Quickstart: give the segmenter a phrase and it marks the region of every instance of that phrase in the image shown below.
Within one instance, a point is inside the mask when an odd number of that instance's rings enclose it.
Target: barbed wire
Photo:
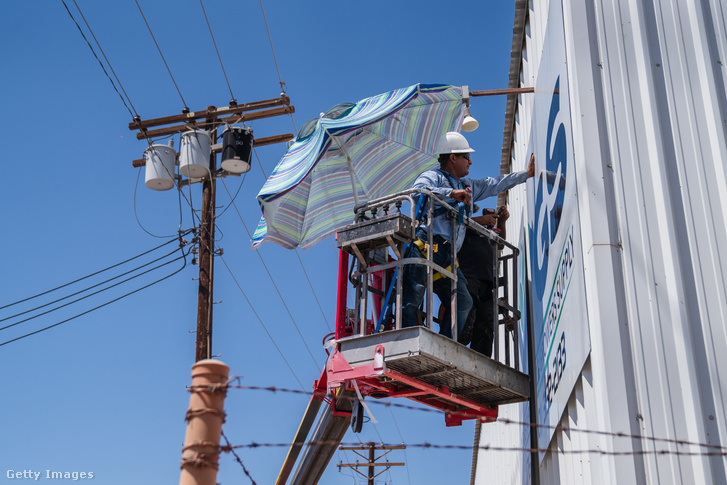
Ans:
[[[713,444],[696,442],[685,440],[633,434],[617,431],[613,432],[601,430],[596,430],[559,425],[553,425],[541,423],[533,423],[505,418],[499,418],[495,421],[504,424],[541,429],[550,429],[556,431],[568,431],[617,438],[634,439],[681,446],[696,446],[714,450],[714,452],[694,452],[694,455],[685,456],[727,456],[727,447]],[[229,384],[226,388],[235,389],[274,392],[281,392],[305,395],[309,397],[315,394],[314,392],[282,388],[274,386],[250,386]],[[443,412],[435,409],[374,399],[366,402],[370,404],[441,414]],[[510,449],[514,451],[547,451],[549,450],[519,449]],[[452,415],[464,415],[466,414],[456,411],[446,411]],[[339,399],[355,400],[356,397],[340,396]],[[645,450],[650,454],[658,454],[659,450]],[[623,454],[641,454],[641,451],[630,451]],[[601,453],[601,451],[595,450],[593,452]],[[672,453],[668,450],[662,453]],[[469,450],[471,445],[466,445]]]
[[[659,455],[690,456],[727,456],[727,450],[719,452],[682,451],[669,449],[613,451],[595,448],[588,449],[558,449],[556,453],[566,455],[597,454],[605,456]],[[310,441],[294,443],[259,443],[253,442],[248,444],[231,446],[230,449],[245,449],[267,448],[315,446],[356,446],[360,444],[355,442],[340,442],[336,440],[323,440],[319,441]],[[474,448],[485,451],[520,452],[528,453],[539,452],[547,453],[555,451],[549,448],[534,448],[511,446],[480,445]],[[405,443],[407,448],[412,448],[446,450],[471,450],[473,445],[441,444],[425,442],[421,443]],[[382,443],[382,446],[398,446],[402,443]]]
[[[234,450],[224,432],[223,430],[221,433],[222,439],[223,437],[227,445],[219,447],[221,452],[230,452],[234,456],[236,461],[240,464],[244,473],[251,481],[252,485],[256,485],[256,483],[242,461],[238,454]]]

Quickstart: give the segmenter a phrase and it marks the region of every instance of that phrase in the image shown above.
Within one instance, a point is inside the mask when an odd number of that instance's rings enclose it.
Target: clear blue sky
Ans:
[[[176,192],[153,192],[143,187],[143,173],[130,165],[147,147],[127,129],[130,116],[61,1],[3,2],[0,18],[0,89],[4,224],[2,307],[129,259],[164,242],[180,228],[180,202]],[[7,470],[93,472],[95,484],[174,483],[178,480],[194,345],[197,298],[197,267],[189,264],[181,272],[159,284],[49,330],[0,347],[2,375],[0,483],[11,483]],[[280,71],[293,105],[297,127],[339,102],[351,101],[420,82],[468,85],[474,90],[507,87],[515,0],[491,2],[459,1],[380,2],[268,2],[264,4]],[[261,213],[254,197],[286,148],[283,144],[259,148],[247,178],[224,181],[231,194],[241,188],[235,203],[218,220],[218,246],[224,248],[224,261],[216,259],[213,350],[247,386],[272,386],[310,390],[326,358],[320,341],[334,324],[337,254],[330,239],[297,254],[269,243],[251,251],[247,230],[253,232]],[[183,105],[134,1],[104,2],[76,0],[139,115],[145,119],[180,113]],[[199,1],[139,1],[188,106],[193,110],[226,105],[230,97]],[[207,0],[205,7],[235,96],[240,103],[278,97],[281,89],[259,1]],[[307,402],[307,396],[232,389],[227,398],[225,433],[233,444],[290,443]],[[474,423],[447,429],[441,414],[371,405],[377,425],[366,424],[361,435],[347,434],[343,442],[430,443],[472,447]],[[410,449],[389,454],[390,461],[406,461],[407,467],[394,468],[379,478],[396,484],[469,483],[472,450]],[[473,113],[481,127],[468,137],[474,149],[472,177],[498,173],[506,102],[503,98],[474,98]],[[0,331],[0,344],[84,312],[173,272],[181,263],[175,263],[103,293]],[[258,484],[273,483],[287,450],[284,446],[237,450],[250,474]],[[67,302],[75,297],[17,317],[12,317],[102,281],[100,277],[0,311],[0,328]],[[252,123],[257,138],[295,131],[289,116]],[[334,466],[357,458],[339,452],[320,483],[333,484],[364,481]],[[251,483],[230,455],[222,455],[218,483]],[[218,214],[231,204],[224,185],[219,183]],[[182,228],[194,225],[188,203],[182,199]],[[201,192],[198,186],[184,193],[198,210]],[[93,43],[72,0],[65,1]],[[298,260],[299,255],[308,273],[315,296]],[[259,257],[275,280],[281,299]]]

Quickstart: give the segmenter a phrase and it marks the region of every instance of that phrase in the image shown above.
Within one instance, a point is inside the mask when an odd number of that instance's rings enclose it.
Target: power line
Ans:
[[[0,343],[0,347],[45,331],[63,324],[113,303],[133,294],[148,288],[175,275],[186,267],[186,257],[189,253],[182,253],[184,254],[172,262],[184,259],[184,264],[177,270],[172,273],[149,284],[125,294],[119,297],[97,306],[91,309],[59,322],[10,340]]]
[[[311,282],[306,269],[296,247],[295,252],[305,276],[309,286],[313,294],[315,300],[318,306],[327,328],[330,332],[332,330],[323,310],[314,288]],[[231,196],[229,190],[223,180],[223,184],[228,194],[231,198],[231,206],[234,206],[237,212],[238,216],[245,225],[243,220],[239,211],[233,201],[237,198],[237,192],[234,197]],[[224,213],[230,206],[223,211]],[[245,226],[246,231],[247,231],[247,227]],[[248,230],[248,236],[250,235]],[[239,194],[239,187],[238,192]]]
[[[282,94],[286,94],[286,83],[282,81],[280,71],[277,60],[272,38],[267,20],[266,14],[262,0],[260,1],[261,8],[264,20],[270,43],[274,61],[279,79],[279,83],[281,87]],[[292,113],[289,114],[289,115],[293,124],[295,133],[297,134],[297,129]]]
[[[184,112],[188,112],[189,109],[174,78],[170,69],[159,46],[139,3],[138,0],[134,0],[143,18],[149,32],[166,67],[168,72],[179,95],[183,103],[184,107]]]
[[[134,115],[138,116],[138,113],[135,108],[130,98],[123,87],[121,82],[102,48],[89,24],[86,19],[83,13],[75,0],[74,0],[74,4],[79,12],[86,26],[94,39],[106,62],[119,85],[124,95],[128,101],[130,106],[134,113]]]
[[[281,88],[284,95],[285,93],[285,84],[282,79],[276,56],[270,31],[267,20],[265,11],[262,0],[260,0],[260,3],[262,11],[265,24],[269,39],[273,56],[274,61],[278,75]]]
[[[248,172],[242,175],[242,178],[236,192],[235,192],[234,196],[231,195],[229,190],[226,186],[224,179],[221,179],[227,193],[231,200],[229,205],[223,209],[221,213],[216,216],[216,219],[221,217],[233,204],[237,198],[245,181]]]
[[[148,270],[126,279],[102,289],[67,303],[59,306],[25,319],[0,328],[1,331],[42,316],[46,315],[55,311],[96,295],[115,287],[142,276],[181,259],[181,257],[161,264]]]
[[[295,251],[306,278],[313,294],[315,300],[323,317],[325,323],[330,332],[332,329],[326,317],[316,293],[308,275],[307,271],[304,265],[299,253],[298,248],[296,248]],[[258,156],[257,151],[253,148],[254,153],[263,174],[266,179],[267,177],[265,171],[260,161],[260,157]],[[238,215],[241,219],[241,217],[238,210]],[[291,116],[292,119],[292,113]],[[249,237],[249,231],[248,234]]]
[[[0,323],[19,316],[24,315],[75,296],[112,281],[132,273],[159,261],[168,257],[175,253],[178,249],[174,249],[173,251],[147,263],[115,276],[106,280],[63,297],[36,307],[1,319]],[[77,302],[89,297],[97,294],[124,283],[161,267],[170,263],[168,262],[156,267],[103,289],[63,305],[59,306],[48,311],[4,327],[0,328],[1,331],[32,319],[46,314]]]
[[[200,0],[200,4],[202,8],[203,13],[208,26],[209,31],[220,63],[228,88],[230,92],[231,98],[230,104],[232,105],[236,104],[236,100],[231,88],[218,48],[216,42],[211,26],[204,7],[202,0]]]
[[[312,292],[315,300],[319,308],[319,309],[329,331],[333,331],[326,317],[316,293],[307,272],[299,253],[298,248],[295,248],[295,252],[298,259],[307,281]]]
[[[260,160],[260,157],[258,156],[256,148],[253,145],[253,151],[257,160],[264,177],[267,179],[267,176],[263,166]]]
[[[83,32],[80,26],[75,19],[72,14],[68,6],[65,2],[65,0],[61,0],[69,15],[77,27],[79,31],[83,37],[102,69],[104,73],[107,77],[111,83],[114,89],[117,93],[122,101],[122,102],[133,118],[134,118],[134,114],[127,104],[126,101],[116,87],[115,83],[113,81],[106,70],[103,64],[96,54],[95,51]],[[82,17],[83,15],[79,8],[78,10]],[[128,103],[131,104],[130,98]],[[113,70],[109,63],[109,67]],[[76,5],[77,9],[78,7],[77,3]],[[119,83],[120,87],[121,85],[120,81]],[[87,27],[89,25],[86,23]],[[99,47],[100,50],[100,44]],[[123,92],[123,86],[122,89]],[[84,20],[85,22],[85,17]],[[89,29],[90,31],[90,26]],[[94,38],[95,40],[95,35]],[[97,44],[98,46],[98,41]],[[105,54],[104,57],[105,59]],[[107,61],[108,63],[108,58]],[[114,75],[115,77],[115,72]],[[118,77],[117,80],[118,82]],[[133,109],[133,104],[132,107]],[[93,32],[92,33],[93,36]]]
[[[162,236],[154,234],[145,228],[139,218],[137,207],[137,198],[138,188],[141,172],[140,168],[137,173],[137,179],[134,187],[133,206],[134,215],[137,223],[144,232],[152,237],[159,238],[171,237],[171,235],[164,235]],[[171,174],[166,167],[162,165],[167,173],[172,179],[177,189],[179,202],[180,226],[181,227],[183,218],[182,211],[182,205],[181,201],[183,194],[174,177],[174,174]],[[192,219],[194,223],[194,216]]]
[[[279,289],[262,256],[257,249],[256,252],[272,283],[278,295],[294,326],[309,354],[316,368],[318,365],[313,354],[303,336],[297,323],[285,301],[282,294]],[[251,235],[233,199],[232,203],[237,213],[249,238],[251,238]],[[226,185],[223,184],[226,190],[227,190]]]
[[[397,423],[395,416],[391,407],[389,407],[389,411],[392,417],[392,419],[399,435],[403,444],[405,441]],[[406,463],[405,467],[409,484],[411,485],[411,478],[409,472],[408,462],[408,458],[406,453],[406,449],[404,447],[405,463]]]
[[[230,275],[250,307],[272,343],[296,380],[303,391],[305,388],[298,377],[290,364],[278,346],[249,299],[230,268],[225,261],[224,257],[220,256],[220,258],[227,269]]]
[[[142,253],[103,269],[64,284],[38,294],[31,296],[0,307],[0,310],[37,298],[69,286],[84,280],[98,275],[102,273],[130,262],[141,257],[151,253],[173,242],[178,240],[190,232],[192,230],[186,230],[174,238],[162,244]]]

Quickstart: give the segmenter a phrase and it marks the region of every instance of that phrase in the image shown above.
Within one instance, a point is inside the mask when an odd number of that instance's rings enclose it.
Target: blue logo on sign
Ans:
[[[530,247],[533,254],[532,263],[532,274],[538,300],[542,301],[548,268],[548,257],[550,246],[557,235],[560,224],[565,193],[567,162],[567,150],[565,125],[562,118],[568,114],[560,111],[559,88],[559,77],[556,82],[549,112],[546,145],[546,164],[536,183],[535,197],[534,223],[531,229],[530,239],[534,247]],[[535,316],[541,312],[536,311]]]

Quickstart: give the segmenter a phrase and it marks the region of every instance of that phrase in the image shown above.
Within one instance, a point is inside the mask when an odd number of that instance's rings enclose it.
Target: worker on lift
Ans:
[[[449,132],[439,137],[435,149],[441,167],[421,173],[411,188],[426,189],[441,197],[451,206],[456,206],[458,202],[466,205],[468,216],[472,211],[472,202],[493,196],[523,182],[534,175],[534,154],[532,154],[526,171],[479,179],[467,178],[471,162],[470,153],[474,152],[463,135],[457,132]],[[417,258],[426,258],[425,242],[428,238],[428,230],[433,230],[433,263],[445,268],[451,264],[451,223],[446,210],[435,203],[433,221],[419,226],[410,257]],[[426,288],[426,266],[410,264],[405,267],[404,273],[402,315],[402,327],[411,327],[418,324],[417,313],[423,301]],[[457,267],[457,329],[460,336],[473,304],[464,275]],[[434,291],[442,302],[449,300],[451,282],[445,278],[439,278],[434,283]],[[440,324],[440,334],[451,338],[451,309],[447,308]],[[457,252],[461,248],[465,235],[465,224],[458,223],[456,236]]]
[[[496,321],[494,300],[495,296],[494,279],[495,263],[497,259],[496,249],[490,240],[468,226],[464,242],[457,256],[458,261],[467,280],[467,285],[473,304],[462,333],[457,336],[459,342],[484,355],[492,356],[493,345]],[[493,209],[483,209],[482,215],[472,217],[473,221],[488,229],[495,231],[500,238],[506,239],[506,229],[505,224],[510,214],[504,204],[497,211]],[[445,311],[445,305],[440,308],[440,315]]]

